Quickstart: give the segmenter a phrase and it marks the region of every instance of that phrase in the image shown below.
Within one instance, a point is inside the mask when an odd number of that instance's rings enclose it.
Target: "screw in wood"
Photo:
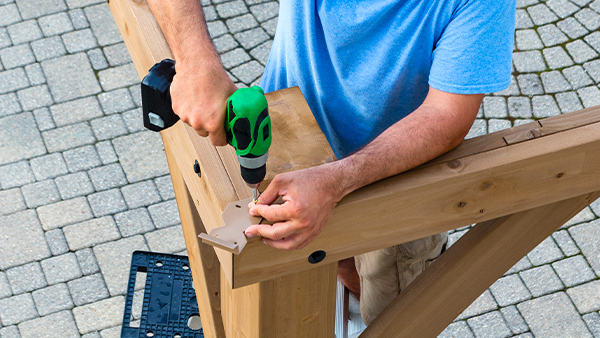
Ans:
[[[201,171],[200,166],[198,160],[195,160],[195,162],[193,166],[194,172],[198,174],[199,177],[201,177]]]

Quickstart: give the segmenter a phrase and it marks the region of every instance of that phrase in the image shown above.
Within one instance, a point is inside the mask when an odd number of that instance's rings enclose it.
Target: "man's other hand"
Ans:
[[[330,163],[310,168],[277,175],[259,198],[257,204],[251,203],[249,211],[251,215],[264,217],[274,225],[264,224],[252,225],[246,231],[246,237],[262,236],[265,244],[278,249],[301,249],[310,243],[321,231],[325,223],[331,215],[336,204],[343,196],[344,189],[342,172],[340,164],[336,162]],[[271,204],[280,197],[284,200],[284,204]]]
[[[176,73],[170,89],[173,111],[179,116],[181,120],[194,128],[198,134],[204,137],[208,136],[212,145],[221,146],[227,145],[224,126],[227,100],[231,94],[237,90],[236,86],[227,75],[221,65],[208,66],[195,63],[191,65],[176,63]]]

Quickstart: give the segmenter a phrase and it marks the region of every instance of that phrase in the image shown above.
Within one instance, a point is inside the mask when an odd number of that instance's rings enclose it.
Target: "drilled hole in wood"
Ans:
[[[462,201],[460,202],[459,202],[457,206],[460,208],[465,207],[467,203],[463,201]]]
[[[241,208],[241,206],[240,205],[236,205],[236,208]]]
[[[484,209],[480,209],[480,211],[479,212],[483,214],[485,210]]]

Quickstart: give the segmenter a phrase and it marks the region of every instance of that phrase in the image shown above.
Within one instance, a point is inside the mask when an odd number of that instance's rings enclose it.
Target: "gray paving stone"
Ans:
[[[600,52],[600,32],[597,31],[584,37],[584,41],[587,43],[598,52]]]
[[[531,29],[524,30],[517,30],[515,38],[517,49],[521,50],[525,50],[542,49],[543,45],[535,30]]]
[[[513,121],[514,125],[515,126],[519,126],[525,124],[527,124],[535,121],[532,119],[517,119]]]
[[[250,56],[246,53],[244,49],[240,48],[236,49],[221,55],[221,58],[223,65],[226,69],[230,69],[241,64],[250,60]]]
[[[124,296],[117,296],[82,306],[76,307],[72,311],[80,333],[84,334],[100,330],[121,324],[123,315],[125,300]]]
[[[261,44],[266,41],[270,38],[268,34],[260,27],[254,29],[242,32],[235,34],[235,39],[247,50],[255,47]]]
[[[66,5],[63,0],[15,0],[16,3],[24,19],[35,18],[54,13],[66,10]]]
[[[49,179],[44,181],[34,183],[26,185],[21,188],[21,191],[24,197],[26,203],[29,208],[35,208],[44,205],[54,203],[60,201],[60,196],[56,185],[53,180]]]
[[[231,69],[231,73],[246,84],[250,85],[253,81],[257,79],[262,75],[264,71],[264,67],[258,62],[253,60],[247,63],[241,65],[235,68]]]
[[[15,295],[32,291],[39,288],[45,287],[47,284],[46,280],[39,263],[37,262],[34,262],[11,268],[6,270],[6,275],[8,278],[12,292]]]
[[[230,33],[234,34],[242,31],[251,29],[257,27],[258,23],[252,14],[247,14],[240,16],[229,19],[225,22]]]
[[[23,68],[15,68],[17,69],[6,70],[0,72],[0,94],[15,91],[27,87],[29,84],[26,74]]]
[[[587,72],[594,80],[595,82],[600,83],[600,60],[596,60],[589,62],[583,64],[584,68]]]
[[[546,3],[551,10],[555,13],[561,18],[565,18],[571,15],[580,9],[572,3],[566,0],[548,0]]]
[[[95,217],[99,217],[124,211],[127,207],[126,203],[119,190],[120,189],[114,189],[108,190],[96,193],[88,196],[89,202]]]
[[[566,230],[555,231],[552,236],[563,252],[567,256],[572,256],[577,254],[580,252],[579,249]]]
[[[465,321],[459,321],[451,324],[437,337],[440,338],[475,338],[475,337],[468,326]]]
[[[63,44],[61,39],[57,36],[47,38],[43,39],[34,41],[30,44],[37,61],[42,61],[55,58],[62,56],[66,54],[66,50]]]
[[[501,97],[484,97],[483,102],[484,116],[487,118],[503,118],[508,116],[506,102],[505,98]]]
[[[63,159],[61,153],[52,153],[54,154],[45,155],[40,157],[34,158],[30,160],[30,165],[36,179],[39,181],[47,179],[52,178],[68,173],[65,161]]]
[[[89,23],[82,9],[73,9],[68,12],[70,18],[75,29],[81,29],[89,27]]]
[[[541,118],[559,115],[560,111],[553,97],[549,95],[545,95],[543,96],[535,96],[532,98],[533,110],[533,115],[537,118]]]
[[[577,90],[577,92],[585,108],[592,107],[598,105],[600,105],[600,90],[597,88],[599,87],[592,86],[583,88]]]
[[[215,21],[207,23],[207,28],[212,39],[216,38],[224,34],[228,33],[228,29],[226,25],[221,21]]]
[[[66,125],[89,120],[102,116],[103,114],[97,99],[93,96],[54,105],[50,108],[54,119],[58,127]]]
[[[130,94],[133,99],[134,103],[135,103],[136,107],[142,107],[141,90],[141,86],[142,85],[139,84],[129,87]]]
[[[100,71],[98,75],[101,84],[104,91],[109,91],[118,88],[132,85],[140,82],[138,75],[132,63],[119,66]]]
[[[536,51],[518,52],[513,53],[513,63],[518,72],[537,72],[545,70],[546,66],[539,51],[535,50]]]
[[[11,41],[6,28],[0,28],[0,48],[4,48],[9,46],[12,45],[12,41]],[[0,7],[0,9],[3,9],[3,7]],[[1,21],[3,19],[1,18],[0,18]]]
[[[600,337],[600,315],[597,313],[591,313],[589,314],[583,315],[582,318],[585,322],[588,328],[592,333],[594,337],[595,338]]]
[[[173,190],[172,180],[171,179],[170,174],[166,176],[160,177],[155,179],[154,181],[162,199],[165,200],[174,199],[175,197]]]
[[[156,227],[158,228],[162,228],[178,224],[181,222],[180,220],[176,202],[175,200],[169,200],[161,203],[149,206],[148,210]]]
[[[95,70],[99,70],[106,69],[109,65],[103,53],[100,49],[92,49],[87,52],[88,57],[90,60],[93,69]]]
[[[54,122],[49,109],[47,108],[42,108],[34,110],[33,114],[39,130],[43,131],[55,128],[56,126]]]
[[[6,274],[6,272],[2,271],[0,271],[0,299],[8,297],[12,295],[12,292]]]
[[[149,249],[144,239],[140,234],[135,236],[124,238],[118,241],[101,244],[94,247],[93,250],[101,270],[110,293],[112,296],[116,295],[125,294],[127,287],[128,275],[131,259],[132,252],[136,250],[143,250],[148,251]]]
[[[516,12],[516,17],[515,28],[518,29],[532,28],[534,25],[526,10],[522,9],[517,9]]]
[[[22,111],[22,109],[15,93],[9,93],[4,95],[0,95],[0,117],[11,115],[18,113]]]
[[[5,189],[9,189],[15,187],[21,186],[35,181],[35,178],[31,169],[27,162],[21,160],[21,162],[9,164],[4,166],[0,167],[0,185]]]
[[[20,44],[15,46],[6,48],[0,50],[0,59],[5,69],[10,69],[27,65],[35,62],[35,58],[32,51],[28,44]]]
[[[586,207],[576,215],[569,220],[563,227],[568,227],[572,225],[581,223],[593,220],[595,216],[588,206]]]
[[[47,280],[50,285],[65,282],[82,276],[82,273],[78,264],[77,259],[74,253],[68,253],[66,254],[52,257],[41,261],[42,267]]]
[[[69,251],[69,248],[63,233],[61,229],[56,229],[46,232],[46,239],[48,243],[50,249],[53,255],[58,255],[63,254]]]
[[[118,158],[110,141],[104,141],[96,144],[96,149],[101,160],[102,164],[107,164],[112,163],[118,161]]]
[[[99,5],[84,8],[84,11],[95,36],[96,36],[99,45],[104,46],[122,42],[122,39],[111,13],[107,5],[103,3]]]
[[[8,4],[4,6],[0,6],[0,26],[7,26],[13,24],[22,20],[18,9],[16,5],[14,4]]]
[[[590,205],[591,210],[592,209],[596,216],[598,216],[600,213],[600,198],[599,198]]]
[[[536,25],[543,25],[558,20],[558,17],[544,4],[539,4],[534,6],[526,8],[533,21]]]
[[[584,322],[578,314],[568,297],[564,292],[559,292],[553,294],[527,301],[516,306],[523,316],[535,337],[592,337],[587,329]]]
[[[121,328],[122,330],[121,325],[118,326],[102,330],[100,333],[101,338],[120,338]]]
[[[476,317],[467,320],[468,325],[469,325],[475,334],[476,337],[497,338],[504,337],[508,337],[512,336],[512,333],[506,324],[501,314],[497,310],[489,313]]]
[[[99,267],[92,249],[88,248],[80,250],[75,253],[77,258],[83,274],[88,275],[96,273],[100,271]]]
[[[142,113],[142,108],[136,108],[123,113],[122,117],[130,133],[133,133],[146,130],[143,124]]]
[[[140,208],[131,210],[115,215],[115,219],[118,226],[119,230],[123,237],[127,237],[139,234],[143,234],[150,231],[154,230],[155,228],[149,215],[148,211],[144,208]],[[147,241],[151,249],[153,249],[153,245],[150,245],[150,240]],[[155,237],[151,236],[154,241]]]
[[[490,288],[491,292],[498,304],[502,307],[518,303],[531,298],[531,295],[521,280],[518,275],[510,275],[498,279]]]
[[[550,266],[551,265],[545,265],[524,271],[519,274],[521,278],[533,296],[537,297],[563,289],[564,287],[562,283],[556,274]]]
[[[152,181],[144,181],[138,183],[125,186],[121,189],[123,195],[130,209],[133,209],[157,203],[161,201],[161,198],[157,189]]]
[[[552,264],[553,267],[563,282],[568,287],[570,287],[587,282],[595,278],[595,276],[584,257],[580,255],[558,261]]]
[[[177,225],[147,233],[143,236],[145,237],[149,247],[152,251],[159,252],[174,253],[186,249],[185,241],[184,240],[181,226],[179,224]]]
[[[94,35],[90,29],[83,29],[63,34],[62,37],[63,42],[66,48],[69,53],[75,53],[88,50],[97,47],[96,39]]]
[[[557,23],[557,26],[572,39],[576,39],[580,37],[589,33],[589,31],[582,25],[578,21],[571,17]]]
[[[509,120],[499,119],[489,119],[488,122],[488,132],[491,133],[499,131],[510,128],[512,127],[511,123]]]
[[[118,163],[108,165],[92,169],[88,172],[96,191],[99,191],[122,186],[128,183],[126,179],[123,171],[121,167]]]
[[[40,316],[45,316],[52,313],[73,308],[74,305],[70,294],[66,284],[61,283],[42,289],[34,291],[32,294],[34,300]]]
[[[66,12],[62,12],[55,14],[46,16],[38,19],[38,23],[45,37],[61,34],[72,31],[74,29],[73,25],[69,16]]]
[[[78,53],[80,54],[66,55],[58,58],[47,60],[42,62],[42,67],[46,75],[48,84],[52,94],[56,102],[62,102],[98,93],[101,91],[100,87],[87,57],[85,53]]]
[[[563,73],[573,88],[574,89],[578,89],[593,84],[592,80],[581,66],[578,65],[576,66],[564,69]]]
[[[572,0],[570,1],[576,4],[581,7],[585,6],[586,5],[592,1],[594,0]],[[592,7],[592,5],[589,6]]]
[[[527,324],[515,306],[511,306],[500,309],[502,315],[513,334],[518,334],[523,333],[529,330]]]
[[[499,92],[494,93],[494,95],[507,96],[516,96],[520,95],[520,91],[518,87],[516,78],[512,75],[511,76],[511,83],[509,87]],[[265,62],[266,64],[266,60],[265,58]],[[259,62],[260,60],[262,64],[262,62],[260,59]]]
[[[457,320],[460,320],[476,316],[496,309],[499,307],[496,303],[489,290],[487,290],[482,294],[460,314],[457,318]]]
[[[121,236],[112,217],[106,216],[108,217],[96,218],[83,222],[67,226],[63,228],[63,232],[71,250],[73,251],[93,246],[97,244],[114,240],[119,239]]]
[[[95,135],[98,140],[106,140],[110,139],[127,134],[128,132],[125,123],[122,118],[120,114],[116,114],[96,119],[91,121],[91,125]]]
[[[487,133],[487,121],[482,119],[476,119],[470,129],[468,133],[465,137],[465,139],[467,139],[483,135]]]
[[[62,199],[64,200],[93,193],[95,191],[93,186],[86,172],[79,172],[55,178],[55,181]]]
[[[21,90],[17,92],[18,97],[24,110],[34,110],[40,108],[49,106],[53,104],[53,100],[50,94],[46,85],[41,85],[39,86],[31,87]]]
[[[37,317],[38,314],[35,307],[31,294],[26,293],[23,294],[0,300],[0,318],[4,326],[12,325]]]
[[[5,215],[9,214],[26,209],[26,207],[24,199],[19,188],[15,188],[13,189],[0,191],[0,215]]]
[[[243,1],[239,0],[234,0],[236,1],[227,2],[216,6],[216,10],[221,18],[228,18],[240,16],[242,14],[248,13],[248,9]]]
[[[23,337],[39,338],[52,337],[79,337],[72,313],[69,311],[63,311],[22,323],[18,325],[20,331]]]
[[[101,274],[95,274],[93,275],[87,276],[68,282],[68,286],[74,302],[78,306],[98,301],[110,297]]]
[[[593,31],[597,30],[600,26],[600,15],[588,8],[584,8],[575,14],[575,18],[587,28],[588,30]]]
[[[600,280],[595,280],[582,285],[567,289],[566,291],[578,310],[582,314],[587,313],[592,311],[596,311],[600,310]]]
[[[168,169],[161,139],[159,135],[149,131],[145,131],[139,133],[123,136],[113,140],[114,147],[119,157],[120,162],[127,177],[128,181],[132,183],[167,174]]]
[[[274,37],[277,25],[278,20],[277,16],[276,18],[274,18],[262,23],[261,26],[271,37]]]
[[[93,143],[96,141],[91,129],[86,123],[80,123],[43,132],[42,135],[49,151],[51,152],[62,151],[75,147],[78,147]],[[78,162],[81,149],[88,149],[83,147],[78,150],[70,150],[63,154],[70,170],[75,167],[80,168],[76,165],[81,165],[86,168],[90,166],[89,164]]]
[[[581,40],[576,40],[566,44],[567,50],[572,57],[575,62],[580,64],[590,60],[597,57],[598,53]]]
[[[558,47],[553,47],[545,49],[543,51],[544,56],[548,64],[551,69],[559,69],[574,65],[573,64],[573,61],[561,46],[556,46]]]
[[[78,148],[68,150],[63,153],[67,166],[71,172],[74,172],[82,170],[88,170],[96,167],[102,165],[99,157],[94,146],[89,145]]]
[[[527,256],[533,265],[536,266],[548,263],[550,263],[563,258],[563,254],[553,240],[552,237],[548,237],[528,254]]]
[[[61,227],[70,224],[84,221],[92,218],[91,211],[86,199],[84,197],[80,197],[69,200],[63,201],[53,204],[37,208],[37,212],[42,226],[46,231]]]
[[[259,22],[263,22],[273,18],[277,16],[279,11],[279,4],[277,1],[269,2],[252,6],[251,5],[250,10],[254,15]]]
[[[102,3],[105,1],[103,0],[66,0],[66,2],[69,8],[75,8],[84,7],[95,4]]]
[[[532,118],[532,111],[531,104],[529,98],[525,97],[509,97],[507,101],[508,101],[508,108],[509,116],[519,118]]]
[[[532,265],[527,256],[525,256],[505,273],[505,275],[509,275],[512,274],[528,269],[532,267]]]
[[[123,89],[118,89],[111,92],[104,92],[97,96],[99,100],[103,110],[107,114],[111,114],[123,112],[131,109],[136,107],[136,106],[127,88],[121,88]]]
[[[121,43],[106,47],[103,50],[107,60],[110,66],[116,66],[132,62],[131,58],[127,49],[124,43]]]
[[[0,337],[5,338],[22,338],[19,331],[17,325],[12,325],[14,326],[3,327],[5,328],[0,328]]]
[[[25,66],[25,71],[31,85],[37,85],[45,83],[46,81],[45,77],[42,71],[41,66],[39,63],[34,63],[36,64],[32,64]]]
[[[600,12],[600,1],[596,0],[591,3],[590,3],[589,7],[596,11],[596,12]],[[587,0],[585,1],[589,2],[592,0]]]
[[[549,72],[544,72],[540,74],[541,79],[546,93],[556,93],[563,92],[573,89],[569,83],[559,71],[551,71]]]
[[[100,335],[100,333],[96,331],[90,333],[82,335],[81,338],[103,338]]]
[[[28,21],[20,22],[7,27],[7,30],[13,44],[16,45],[23,43],[30,42],[39,39],[43,37],[42,33],[38,25],[36,20],[30,20]]]
[[[238,42],[234,39],[232,35],[228,34],[227,34],[214,39],[213,42],[215,48],[219,54],[229,51],[234,48],[239,46]]]

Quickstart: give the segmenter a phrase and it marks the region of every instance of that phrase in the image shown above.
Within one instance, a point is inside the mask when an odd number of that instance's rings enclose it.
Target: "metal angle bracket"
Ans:
[[[224,210],[222,215],[225,225],[211,230],[209,234],[202,233],[197,237],[200,237],[204,243],[214,246],[239,255],[247,243],[247,239],[245,235],[245,230],[250,226],[254,224],[258,224],[262,221],[262,217],[250,216],[248,205],[254,199],[252,197],[230,203]]]

